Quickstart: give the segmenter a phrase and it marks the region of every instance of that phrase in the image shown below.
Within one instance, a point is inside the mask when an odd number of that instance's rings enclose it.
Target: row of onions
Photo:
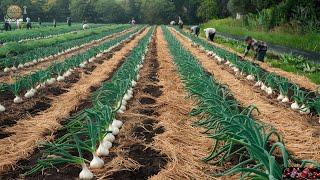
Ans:
[[[218,84],[212,76],[205,72],[197,60],[189,51],[185,50],[182,46],[166,27],[163,27],[164,32],[169,48],[181,77],[186,86],[185,86],[191,96],[196,97],[198,105],[189,113],[203,118],[196,123],[206,128],[208,136],[215,141],[213,149],[210,155],[203,160],[211,164],[223,165],[231,160],[233,164],[231,168],[219,174],[213,174],[213,176],[225,176],[240,173],[242,179],[250,178],[259,179],[281,179],[283,170],[288,167],[292,159],[287,151],[280,135],[273,128],[259,123],[252,118],[251,114],[256,108],[252,106],[245,108],[241,108],[228,89],[224,85]],[[301,161],[303,167],[307,163],[317,163],[309,161]],[[275,159],[281,158],[280,161]]]
[[[79,175],[79,179],[91,179],[95,177],[91,170],[103,168],[104,164],[103,156],[109,156],[109,151],[117,135],[124,122],[116,119],[116,113],[123,113],[126,109],[126,104],[133,96],[133,87],[137,84],[136,82],[139,78],[139,71],[142,67],[148,48],[154,28],[151,28],[148,32],[146,36],[141,39],[138,44],[125,59],[124,63],[119,68],[108,82],[103,83],[101,87],[92,95],[92,107],[85,109],[78,113],[73,117],[69,119],[69,123],[62,128],[67,133],[54,141],[43,145],[45,152],[43,156],[33,168],[25,174],[29,175],[45,169],[60,165],[76,165],[83,168]],[[88,167],[86,163],[90,164],[88,169]]]
[[[199,47],[201,51],[206,52],[208,56],[214,58],[219,64],[223,64],[228,67],[238,76],[244,77],[249,81],[254,82],[252,86],[258,87],[263,91],[269,96],[276,95],[276,100],[286,105],[290,105],[291,109],[297,111],[301,114],[305,114],[316,113],[315,115],[319,115],[319,124],[320,122],[320,95],[316,92],[309,91],[299,87],[298,85],[291,82],[286,78],[280,76],[274,73],[270,73],[261,68],[259,65],[252,62],[239,60],[239,57],[235,54],[225,50],[217,47],[211,44],[200,38],[194,36],[178,29],[173,29],[181,35],[187,38],[195,46]]]
[[[128,25],[120,25],[118,26],[114,25],[109,27],[105,28],[99,33],[95,33],[91,35],[68,41],[56,44],[49,47],[41,47],[13,57],[8,57],[1,59],[0,64],[0,68],[6,73],[10,71],[17,71],[17,70],[32,66],[38,63],[46,61],[68,53],[88,45],[92,43],[99,42],[106,38],[106,37],[119,32],[123,31],[129,27]]]
[[[53,84],[60,81],[63,81],[73,73],[76,68],[84,68],[88,63],[92,63],[98,58],[102,57],[104,53],[108,53],[109,52],[120,44],[133,38],[135,34],[140,33],[144,28],[140,27],[131,32],[125,33],[125,34],[114,39],[112,39],[98,46],[92,48],[83,53],[73,56],[65,60],[64,62],[54,63],[45,70],[40,70],[34,73],[27,75],[16,80],[15,83],[8,85],[2,85],[4,91],[11,91],[15,96],[13,103],[21,103],[24,101],[20,94],[23,94],[25,99],[33,98],[37,92],[37,91]],[[1,105],[0,110],[5,111],[5,107]]]
[[[36,49],[40,47],[47,47],[55,45],[60,43],[69,41],[82,38],[90,35],[97,34],[102,32],[107,28],[111,26],[116,26],[114,25],[106,25],[99,27],[95,28],[84,31],[77,32],[72,34],[66,34],[59,36],[46,39],[42,39],[31,41],[27,41],[19,43],[20,42],[10,42],[0,48],[0,57],[3,58],[13,55],[22,54],[28,52],[28,51]]]
[[[77,24],[72,26],[62,25],[58,26],[55,28],[51,27],[53,26],[48,27],[36,28],[29,30],[22,30],[14,31],[3,33],[0,34],[0,38],[3,43],[14,42],[25,41],[34,39],[45,38],[52,36],[59,35],[83,29],[82,28],[82,24]],[[104,25],[101,24],[90,24],[91,27],[94,28],[99,27]]]

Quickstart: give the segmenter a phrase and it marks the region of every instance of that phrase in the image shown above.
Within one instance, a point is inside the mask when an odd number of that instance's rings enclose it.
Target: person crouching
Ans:
[[[190,29],[191,33],[197,35],[195,36],[199,36],[200,32],[200,26],[198,25],[196,26],[192,26]]]
[[[255,52],[254,56],[254,60],[257,60],[263,62],[267,52],[267,45],[266,43],[262,41],[258,41],[254,39],[250,36],[247,36],[245,40],[247,47],[246,47],[244,55],[241,58],[242,60],[245,59],[246,55],[248,54],[250,49],[251,49]]]

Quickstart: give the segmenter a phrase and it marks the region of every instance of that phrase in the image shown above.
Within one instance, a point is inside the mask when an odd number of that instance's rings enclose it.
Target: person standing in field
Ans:
[[[250,36],[247,36],[245,39],[245,41],[247,45],[244,55],[241,58],[242,60],[245,59],[246,56],[249,52],[251,48],[255,53],[254,56],[254,60],[257,60],[263,62],[267,52],[267,45],[266,43],[262,41],[258,41],[254,39]]]
[[[181,17],[179,15],[179,19],[178,24],[180,29],[183,29],[183,22]]]
[[[38,19],[39,26],[41,26],[42,22],[39,16]]]
[[[5,31],[11,31],[11,26],[8,20],[5,19],[5,21],[4,25]]]
[[[17,29],[20,29],[20,20],[18,19],[17,18],[16,23]]]
[[[67,17],[67,22],[68,26],[71,26],[71,17]]]
[[[31,24],[31,20],[28,16],[26,19],[27,23],[26,22],[27,28],[27,29],[31,29],[32,28]]]
[[[53,20],[53,27],[55,28],[57,25],[55,17]]]
[[[214,41],[214,38],[216,33],[216,29],[214,28],[208,28],[204,29],[204,30],[206,38],[212,42]]]
[[[137,24],[136,23],[135,19],[133,18],[132,17],[131,24],[133,25]]]
[[[200,33],[200,25],[195,25],[197,26],[192,26],[190,29],[191,33],[196,35],[198,37]]]

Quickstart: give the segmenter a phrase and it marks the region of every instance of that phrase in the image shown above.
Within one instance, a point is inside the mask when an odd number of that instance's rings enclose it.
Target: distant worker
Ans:
[[[259,61],[264,62],[264,59],[266,55],[267,49],[267,45],[266,43],[262,41],[258,41],[254,39],[250,36],[247,36],[245,40],[247,47],[246,47],[244,55],[240,58],[243,59],[244,59],[249,52],[249,51],[251,48],[254,52],[255,50],[254,59]]]
[[[193,25],[190,29],[191,33],[197,35],[195,36],[199,36],[200,32],[200,26],[198,25],[194,26]]]
[[[67,21],[68,27],[69,25],[70,27],[72,22],[70,21],[72,21],[71,18],[72,17],[67,17]]]
[[[5,20],[5,24],[4,25],[5,31],[11,31],[11,25],[8,20]]]
[[[176,25],[176,22],[175,21],[171,21],[170,24],[172,26]]]
[[[41,26],[42,22],[39,16],[38,19],[39,26]]]
[[[55,28],[57,25],[55,17],[53,20],[53,27]]]
[[[136,23],[135,19],[133,18],[132,17],[131,24],[133,25],[137,24]]]
[[[31,20],[28,16],[26,19],[26,23],[27,29],[31,29],[32,28],[31,21]]]
[[[216,29],[214,28],[208,28],[204,29],[204,30],[206,38],[212,42],[214,41],[214,38],[216,33]]]
[[[20,20],[18,18],[16,21],[16,25],[17,27],[15,28],[20,29]]]
[[[183,22],[180,16],[179,15],[179,19],[178,24],[180,29],[183,29]]]
[[[87,20],[84,20],[83,23],[83,30],[89,29],[89,25],[87,24]]]

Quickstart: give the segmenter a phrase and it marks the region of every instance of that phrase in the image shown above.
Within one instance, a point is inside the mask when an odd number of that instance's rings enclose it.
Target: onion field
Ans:
[[[320,179],[320,96],[318,86],[301,75],[290,73],[261,62],[257,63],[250,60],[241,60],[236,53],[192,34],[188,31],[174,26],[159,26],[120,24],[92,24],[89,29],[83,30],[79,23],[72,26],[60,25],[55,28],[49,27],[0,33],[0,179],[148,179],[205,179]]]

